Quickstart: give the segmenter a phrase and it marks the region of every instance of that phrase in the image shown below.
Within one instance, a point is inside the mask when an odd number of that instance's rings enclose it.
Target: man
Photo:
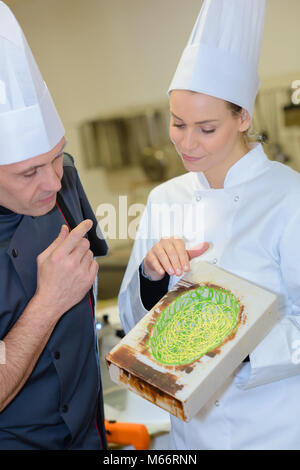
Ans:
[[[71,157],[64,153],[66,142],[64,129],[21,29],[9,8],[0,0],[0,242],[0,339],[5,346],[5,364],[0,364],[0,449],[47,449],[52,450],[75,449],[106,449],[97,343],[94,326],[94,298],[92,289],[99,266],[93,257],[107,254],[107,245],[96,233],[96,220],[83,190]]]

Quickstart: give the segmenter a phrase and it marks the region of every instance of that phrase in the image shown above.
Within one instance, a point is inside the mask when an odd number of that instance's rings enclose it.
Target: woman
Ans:
[[[240,109],[235,105],[214,97],[190,91],[180,90],[173,90],[170,96],[170,137],[187,171],[194,172],[201,172],[205,175],[208,185],[214,189],[223,188],[226,175],[230,167],[248,153],[250,149],[244,134],[250,126],[250,115],[244,110]],[[185,245],[179,237],[170,239],[165,238],[155,245],[148,253],[143,263],[143,273],[153,280],[159,280],[163,278],[166,272],[170,275],[176,274],[180,276],[184,271],[189,271],[189,254],[185,249]],[[203,252],[209,245],[203,244],[202,248]]]
[[[277,294],[280,321],[231,376],[190,422],[186,423],[172,416],[171,449],[300,449],[300,407],[298,397],[300,382],[300,369],[295,347],[300,344],[300,288],[300,256],[298,246],[298,236],[300,225],[300,175],[282,164],[269,161],[261,144],[250,144],[246,135],[249,128],[258,84],[254,71],[257,66],[262,28],[264,3],[260,0],[227,1],[213,0],[205,1],[170,88],[170,136],[188,172],[155,188],[150,194],[119,296],[120,313],[125,330],[129,330],[190,267],[189,260],[196,255]],[[169,223],[174,213],[174,204],[189,209],[180,213],[180,224]],[[169,210],[169,216],[158,220],[156,207],[163,203]],[[257,15],[256,21],[248,21]]]

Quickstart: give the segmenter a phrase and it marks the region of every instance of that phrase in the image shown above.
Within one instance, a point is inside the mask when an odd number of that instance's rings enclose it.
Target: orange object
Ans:
[[[126,423],[105,420],[105,426],[107,441],[109,443],[124,445],[131,445],[137,450],[148,450],[150,443],[150,436],[146,427],[142,424]]]

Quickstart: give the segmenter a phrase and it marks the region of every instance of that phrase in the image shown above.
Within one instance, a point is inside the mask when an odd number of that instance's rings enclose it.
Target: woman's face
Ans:
[[[203,172],[209,175],[213,172],[224,173],[224,179],[230,166],[246,154],[249,150],[240,134],[250,127],[250,116],[244,109],[240,117],[233,116],[228,104],[222,100],[205,94],[182,90],[173,90],[170,97],[170,137],[183,161],[184,166],[188,171]]]

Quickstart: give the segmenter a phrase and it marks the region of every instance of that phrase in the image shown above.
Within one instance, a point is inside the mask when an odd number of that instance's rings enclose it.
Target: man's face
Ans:
[[[0,166],[0,205],[16,213],[33,216],[39,216],[44,215],[50,211],[55,206],[57,193],[61,188],[61,181],[63,174],[63,151],[66,141],[64,136],[57,145],[49,152],[18,163]]]

